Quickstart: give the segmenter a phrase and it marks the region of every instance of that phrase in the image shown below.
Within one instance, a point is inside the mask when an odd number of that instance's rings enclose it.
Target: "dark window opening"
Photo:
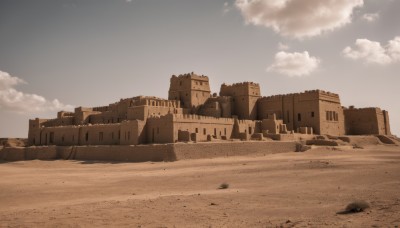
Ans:
[[[298,113],[298,121],[301,121],[301,115],[302,114]]]
[[[252,127],[249,127],[249,134],[252,134]]]
[[[311,117],[314,117],[314,112],[311,112]]]
[[[88,131],[85,136],[86,141],[88,141],[89,137]]]
[[[197,129],[196,127],[195,132],[198,133],[198,128]]]
[[[103,132],[99,132],[99,141],[103,141]]]
[[[203,134],[206,135],[206,128],[203,129]]]

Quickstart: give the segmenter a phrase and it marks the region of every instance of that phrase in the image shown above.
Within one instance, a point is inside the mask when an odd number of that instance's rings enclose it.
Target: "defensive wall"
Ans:
[[[51,146],[29,147],[8,147],[0,150],[0,160],[12,162],[12,161],[31,160],[37,159],[42,160],[53,160],[57,159],[74,160],[110,161],[127,162],[166,161],[173,161],[189,159],[200,159],[237,156],[254,155],[263,155],[276,153],[295,152],[297,143],[295,142],[248,142],[231,142],[192,143],[163,144],[147,145],[138,145],[134,146],[130,145],[98,146]]]
[[[301,93],[297,93],[281,95],[276,95],[267,97],[263,97],[258,100],[258,119],[267,119],[271,114],[276,114],[277,119],[282,119],[288,130],[292,130],[297,131],[298,128],[305,127],[313,127],[315,134],[324,134],[341,135],[345,134],[344,123],[344,117],[343,110],[340,104],[340,99],[338,94],[333,93],[320,90],[312,90]]]
[[[374,107],[364,108],[355,108],[352,106],[347,109],[344,109],[346,125],[346,134],[355,135],[377,134],[386,135],[391,135],[390,129],[388,112],[379,108]]]

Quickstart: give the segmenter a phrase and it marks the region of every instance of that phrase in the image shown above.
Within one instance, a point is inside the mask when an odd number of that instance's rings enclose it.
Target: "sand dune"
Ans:
[[[0,227],[90,227],[94,226],[133,227],[305,227],[393,227],[400,225],[400,146],[376,145],[358,149],[318,147],[303,153],[287,153],[258,156],[189,160],[173,162],[117,163],[78,161],[25,161],[5,163],[0,163]],[[335,214],[345,208],[347,204],[357,199],[366,200],[372,207],[363,213],[341,215]],[[228,189],[217,189],[224,182],[230,184]]]

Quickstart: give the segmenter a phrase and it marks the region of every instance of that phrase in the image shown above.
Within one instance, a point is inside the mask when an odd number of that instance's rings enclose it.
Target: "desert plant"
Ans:
[[[229,184],[225,183],[222,183],[219,187],[219,189],[225,189],[229,188]]]
[[[347,205],[344,211],[338,212],[338,214],[342,214],[357,213],[365,211],[366,209],[370,207],[369,203],[365,201],[361,200],[357,200]]]

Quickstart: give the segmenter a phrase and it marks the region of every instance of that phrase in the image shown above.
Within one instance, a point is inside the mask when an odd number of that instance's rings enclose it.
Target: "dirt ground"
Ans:
[[[400,147],[380,145],[362,149],[333,149],[324,147],[313,149],[303,153],[292,153],[274,154],[261,157],[237,157],[181,161],[165,163],[112,163],[81,161],[28,161],[0,163],[0,227],[102,227],[106,226],[119,227],[396,227],[400,226]],[[365,200],[372,206],[366,212],[353,214],[336,214],[354,200]],[[230,184],[227,189],[218,189],[222,183]]]

